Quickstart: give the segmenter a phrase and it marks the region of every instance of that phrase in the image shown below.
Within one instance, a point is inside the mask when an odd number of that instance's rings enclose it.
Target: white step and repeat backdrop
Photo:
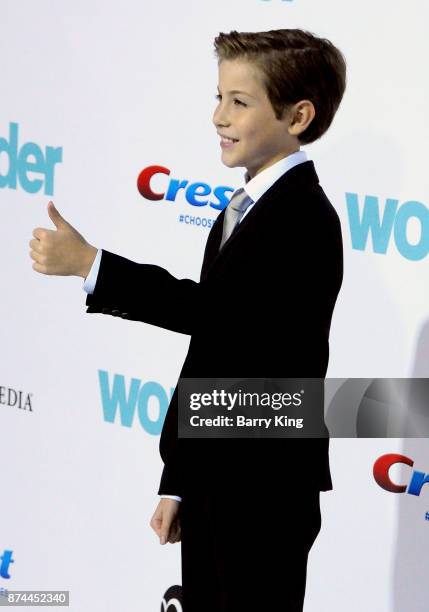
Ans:
[[[344,238],[345,274],[331,329],[329,377],[425,377],[429,375],[429,230],[427,157],[429,84],[426,75],[428,4],[422,0],[342,2],[338,0],[260,0],[163,2],[75,0],[71,2],[2,0],[0,30],[1,71],[0,124],[1,296],[0,445],[2,464],[0,487],[0,590],[69,590],[72,612],[144,612],[180,609],[180,544],[162,546],[148,524],[158,501],[157,491],[162,465],[157,449],[163,418],[189,344],[189,337],[121,318],[86,313],[82,278],[41,275],[32,269],[28,243],[36,226],[54,229],[46,210],[51,198],[63,216],[92,243],[137,261],[161,265],[177,276],[198,279],[208,227],[216,217],[216,189],[242,186],[244,169],[224,167],[212,118],[218,77],[212,39],[221,31],[300,27],[331,39],[344,52],[348,65],[348,88],[332,127],[321,140],[303,149],[314,162],[322,185],[340,215]],[[330,442],[334,491],[321,494],[323,528],[309,556],[306,612],[426,612],[428,608],[427,552],[429,541],[429,486],[423,486],[418,496],[407,491],[413,472],[429,473],[429,450],[425,439],[335,439]],[[403,486],[401,494],[380,488],[372,473],[377,458],[396,453],[406,457],[389,471],[392,482]],[[208,198],[192,199],[195,183]]]

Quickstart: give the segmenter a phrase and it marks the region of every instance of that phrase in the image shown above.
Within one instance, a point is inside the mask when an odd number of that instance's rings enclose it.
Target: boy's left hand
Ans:
[[[160,539],[160,543],[164,544],[167,542],[173,543],[181,541],[181,530],[179,514],[179,502],[175,500],[167,498],[162,498],[159,503],[151,519],[150,524]]]

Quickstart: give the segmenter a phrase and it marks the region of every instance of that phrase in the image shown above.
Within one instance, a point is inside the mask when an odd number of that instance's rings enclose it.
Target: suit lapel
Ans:
[[[299,164],[288,170],[276,180],[258,200],[252,207],[240,223],[236,226],[228,239],[220,250],[219,249],[223,231],[223,222],[225,214],[225,207],[219,214],[212,228],[207,241],[201,272],[200,280],[206,278],[209,271],[214,265],[217,262],[224,257],[239,234],[244,231],[248,224],[253,219],[259,215],[259,211],[269,202],[273,202],[280,198],[283,199],[298,189],[304,190],[318,184],[319,180],[312,160],[308,160]]]

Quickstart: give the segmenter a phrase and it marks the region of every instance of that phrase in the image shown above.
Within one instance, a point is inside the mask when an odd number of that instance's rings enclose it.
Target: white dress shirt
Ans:
[[[253,202],[246,210],[239,222],[246,216],[260,197],[287,171],[293,167],[308,160],[306,152],[299,150],[279,160],[250,179],[248,171],[244,173],[245,189],[246,193],[250,196]],[[101,258],[101,248],[99,248],[91,268],[83,284],[83,288],[87,293],[92,294],[96,284]],[[162,494],[160,498],[170,498],[181,502],[181,497],[173,495],[168,495]]]

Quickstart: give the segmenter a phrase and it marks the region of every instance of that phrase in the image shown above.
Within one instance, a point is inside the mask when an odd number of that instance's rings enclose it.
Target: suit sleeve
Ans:
[[[164,466],[162,472],[158,491],[158,495],[165,495],[168,497],[172,496],[181,500],[183,495],[180,471],[178,468],[180,459],[178,452],[177,441],[170,450],[170,456],[164,459]]]
[[[147,323],[180,333],[191,335],[202,319],[202,315],[205,309],[207,290],[203,281],[197,282],[190,279],[178,279],[160,266],[135,262],[101,248],[100,264],[94,292],[86,297],[87,313],[102,313]]]

